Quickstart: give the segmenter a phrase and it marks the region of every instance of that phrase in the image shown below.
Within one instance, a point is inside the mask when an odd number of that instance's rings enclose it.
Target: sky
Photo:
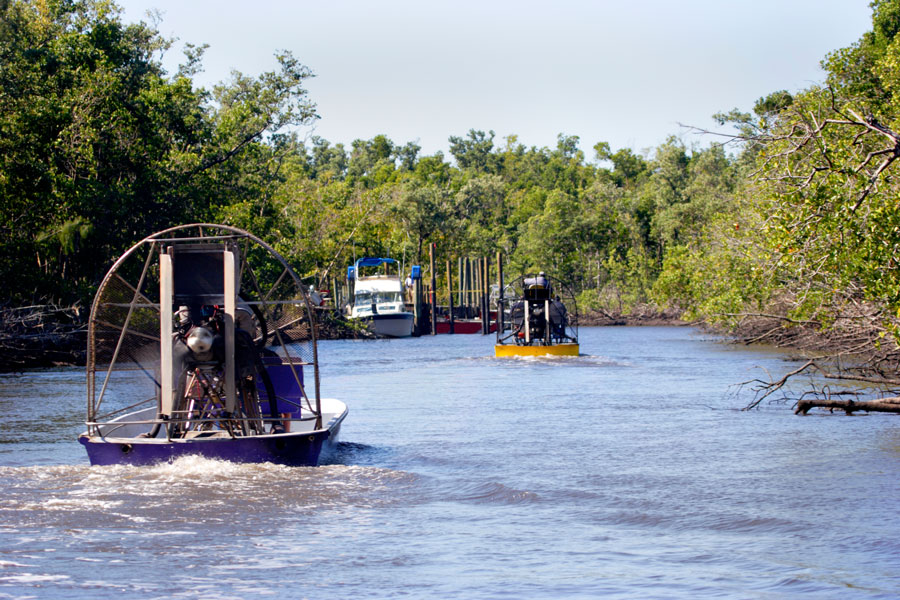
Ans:
[[[276,69],[275,52],[287,50],[317,75],[306,86],[321,118],[300,134],[350,146],[353,140],[384,134],[396,144],[419,143],[425,156],[440,151],[449,159],[449,136],[466,136],[471,129],[495,132],[495,145],[503,147],[511,135],[526,146],[556,148],[558,134],[577,136],[588,160],[593,160],[596,142],[647,153],[674,134],[687,144],[708,145],[714,138],[693,134],[687,126],[729,132],[715,124],[711,115],[737,108],[749,112],[757,99],[777,90],[799,91],[825,79],[819,63],[830,51],[851,45],[872,26],[868,0],[314,0],[275,1],[271,0],[117,0],[126,22],[148,21],[147,10],[158,11],[160,34],[178,40],[162,61],[171,74],[183,60],[183,44],[209,44],[196,85],[207,87],[229,80],[233,70],[253,76]]]

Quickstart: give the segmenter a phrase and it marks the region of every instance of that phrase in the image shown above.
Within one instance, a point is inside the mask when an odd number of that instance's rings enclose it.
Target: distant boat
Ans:
[[[502,309],[498,311],[498,319],[501,323],[497,330],[495,357],[542,356],[548,355],[563,356],[578,356],[579,350],[577,327],[578,316],[574,296],[562,283],[540,272],[536,275],[523,275],[507,286],[498,301]]]
[[[91,308],[87,361],[87,430],[79,437],[93,465],[129,464],[144,465],[191,455],[234,461],[314,466],[334,444],[348,409],[341,400],[320,398],[315,321],[307,289],[286,261],[261,239],[239,229],[222,225],[194,224],[168,229],[145,238],[120,257],[103,280]]]
[[[406,309],[404,301],[404,288],[400,277],[399,264],[396,260],[389,258],[360,258],[348,270],[347,276],[351,291],[351,299],[345,310],[347,318],[366,322],[374,333],[378,335],[392,337],[407,337],[413,334],[414,314]]]

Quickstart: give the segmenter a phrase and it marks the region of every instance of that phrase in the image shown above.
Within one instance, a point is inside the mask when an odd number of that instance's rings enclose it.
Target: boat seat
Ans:
[[[264,357],[263,361],[272,383],[277,401],[277,413],[290,413],[293,418],[299,418],[301,410],[300,405],[304,398],[302,391],[296,380],[290,364],[283,363],[280,357]],[[269,400],[264,383],[261,378],[256,381],[260,400],[260,410],[263,415],[270,415]],[[303,370],[300,364],[293,365],[301,384],[303,384]]]

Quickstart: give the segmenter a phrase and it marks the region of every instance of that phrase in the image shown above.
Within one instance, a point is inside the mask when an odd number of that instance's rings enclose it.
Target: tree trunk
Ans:
[[[900,413],[900,397],[893,397],[879,400],[865,401],[843,400],[827,400],[823,399],[801,400],[799,401],[795,410],[795,414],[799,414],[806,415],[810,409],[815,407],[844,410],[848,416],[857,411]]]

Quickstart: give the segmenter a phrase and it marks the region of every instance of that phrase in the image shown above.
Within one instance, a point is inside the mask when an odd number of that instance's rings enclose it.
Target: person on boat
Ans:
[[[411,273],[409,273],[406,278],[404,282],[404,286],[405,302],[412,303],[414,299],[413,297],[414,295],[413,291],[414,281]]]
[[[551,325],[551,334],[559,343],[563,342],[569,338],[565,332],[568,321],[567,310],[565,306],[561,301],[558,295],[550,302],[550,308],[548,317]]]

